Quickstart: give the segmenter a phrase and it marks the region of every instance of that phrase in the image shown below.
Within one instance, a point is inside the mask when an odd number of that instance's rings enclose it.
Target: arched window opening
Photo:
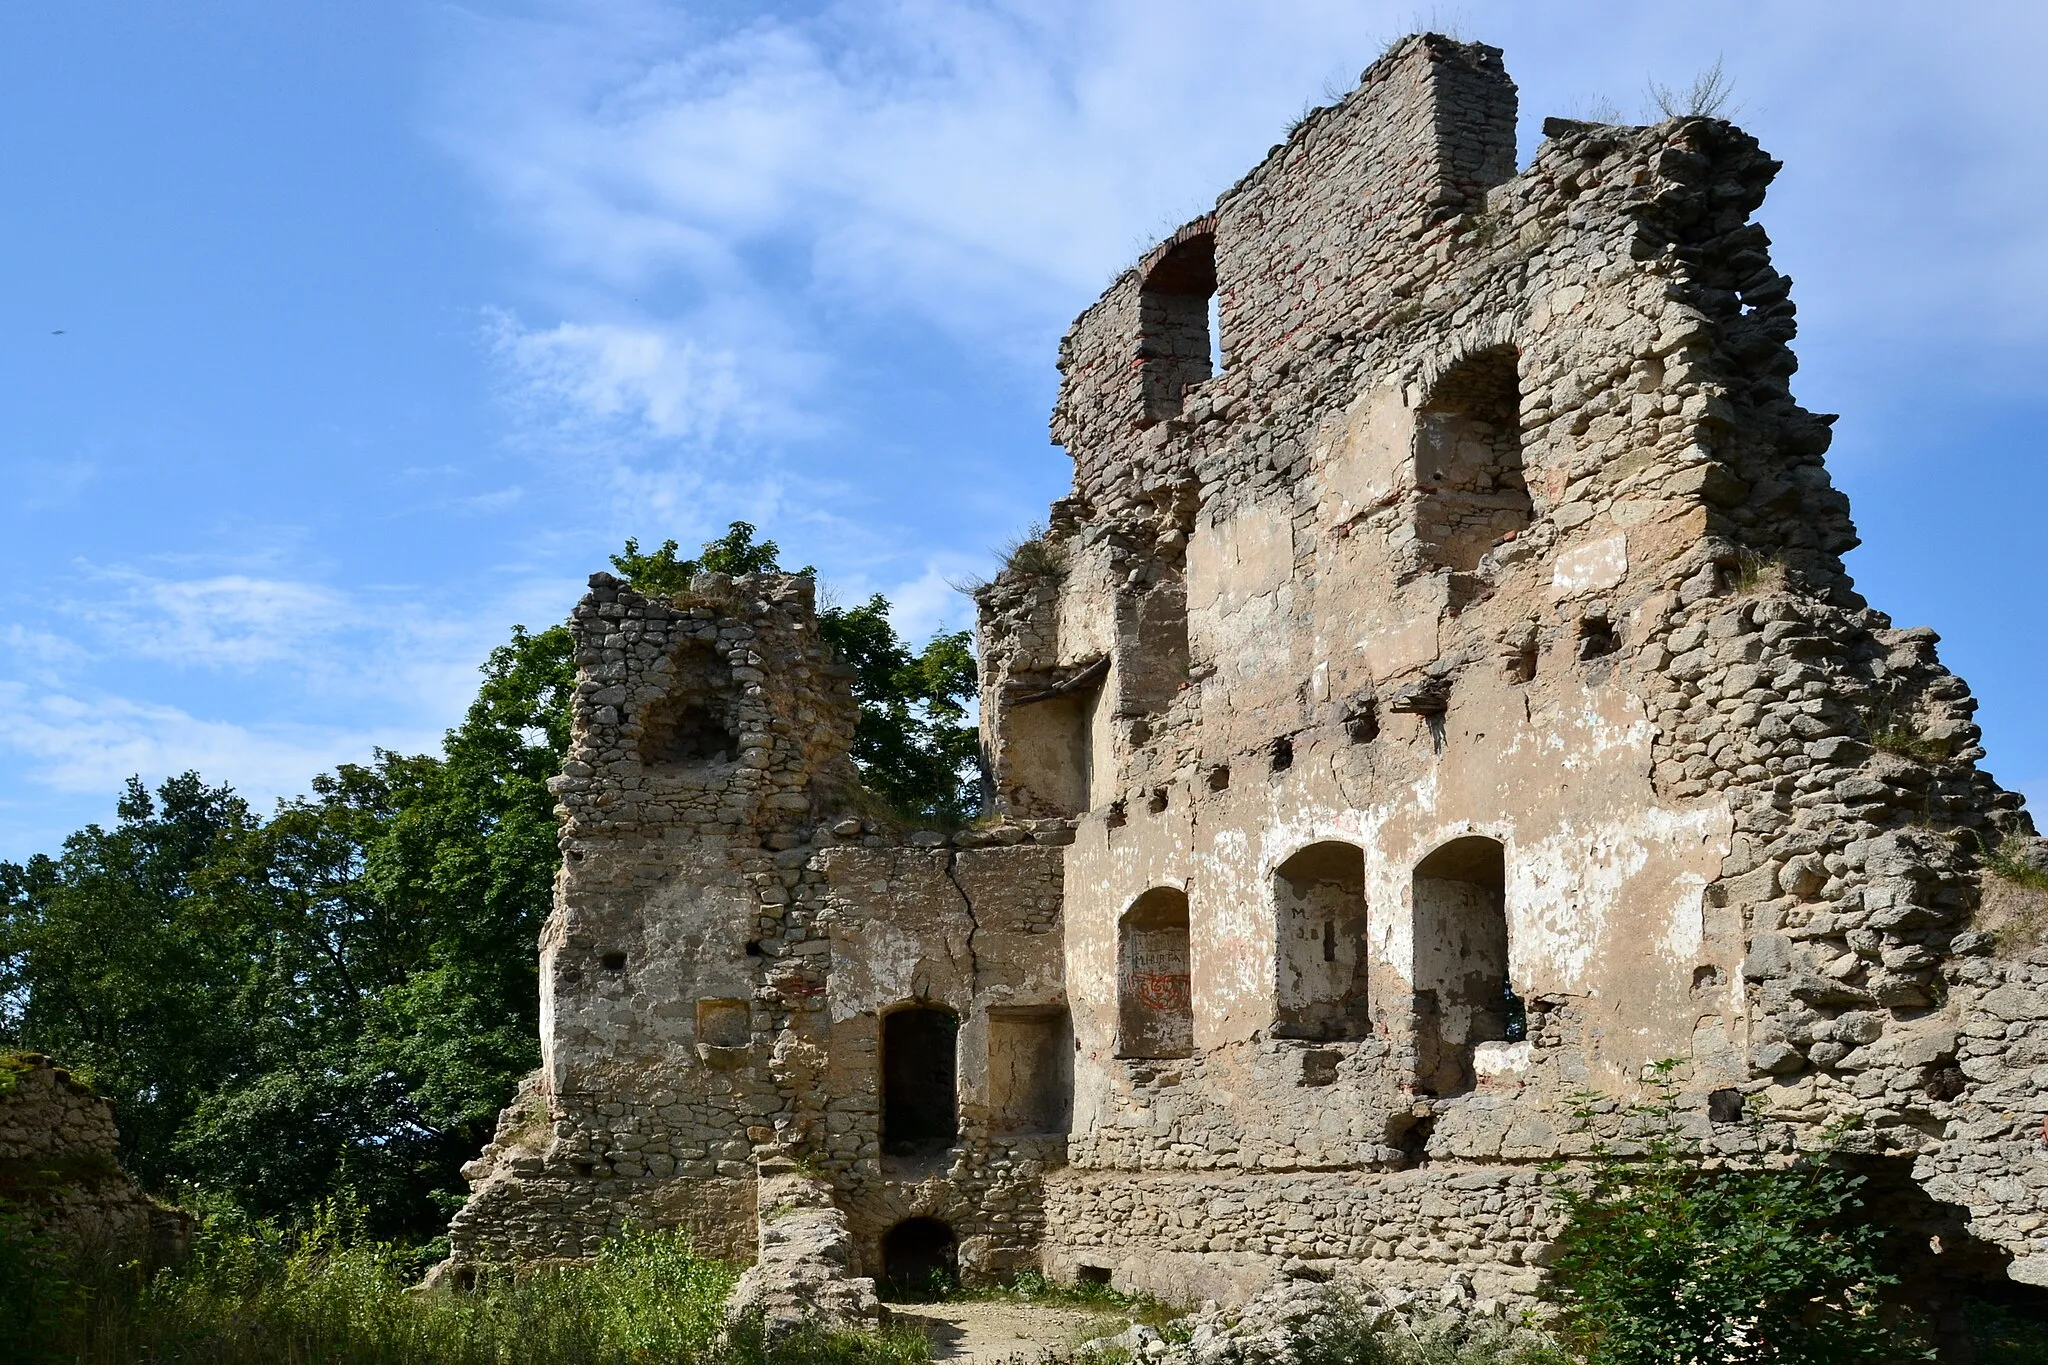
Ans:
[[[730,719],[737,693],[729,664],[706,643],[691,640],[671,657],[668,694],[647,705],[641,716],[637,755],[644,766],[665,769],[728,762],[738,757],[740,747]]]
[[[912,1156],[943,1150],[951,1146],[958,1134],[956,1049],[958,1020],[949,1010],[927,1006],[909,1006],[883,1016],[881,1060],[883,1079],[882,1143],[885,1155]]]
[[[1182,890],[1161,887],[1143,893],[1123,915],[1119,928],[1118,990],[1119,1006],[1118,1056],[1134,1058],[1177,1058],[1193,1054],[1193,1024],[1190,967],[1189,902]]]
[[[1489,837],[1467,836],[1445,844],[1420,862],[1414,871],[1414,980],[1417,991],[1418,1084],[1439,1094],[1457,1093],[1473,1086],[1472,1049],[1480,1043],[1519,1040],[1525,1029],[1525,1013],[1510,980],[1508,931],[1505,910],[1505,858],[1503,845]]]
[[[883,1276],[891,1298],[930,1298],[944,1292],[957,1278],[957,1242],[952,1228],[941,1220],[928,1217],[911,1217],[896,1224],[885,1233],[882,1243]]]
[[[1274,884],[1278,953],[1275,1036],[1319,1040],[1359,1039],[1371,1036],[1371,1023],[1367,1010],[1367,924],[1363,850],[1343,842],[1322,842],[1298,851],[1276,870]]]
[[[1515,349],[1503,346],[1476,353],[1443,375],[1417,413],[1415,449],[1417,483],[1422,495],[1418,508],[1417,536],[1432,567],[1473,571],[1490,549],[1530,525],[1534,510],[1524,477],[1520,432],[1520,398]]]
[[[1212,360],[1211,301],[1217,287],[1213,233],[1202,233],[1173,244],[1147,274],[1140,288],[1138,355],[1142,377],[1143,421],[1148,424],[1180,414],[1186,389],[1209,379],[1220,367],[1220,354]]]

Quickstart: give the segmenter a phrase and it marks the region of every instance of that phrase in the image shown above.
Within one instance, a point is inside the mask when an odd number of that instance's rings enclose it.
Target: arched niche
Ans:
[[[1417,994],[1418,1084],[1439,1094],[1456,1093],[1473,1086],[1472,1049],[1480,1043],[1519,1040],[1525,1027],[1521,1001],[1512,990],[1505,899],[1506,851],[1498,839],[1467,835],[1444,844],[1415,865],[1413,876],[1413,980]]]
[[[1367,912],[1363,850],[1353,844],[1331,841],[1309,844],[1277,867],[1272,883],[1276,928],[1276,1036],[1320,1040],[1362,1039],[1371,1035],[1368,1001]]]
[[[1193,1021],[1188,897],[1181,889],[1159,886],[1140,895],[1120,918],[1118,940],[1118,1056],[1137,1058],[1177,1058],[1193,1054]]]
[[[1520,431],[1520,396],[1516,350],[1510,346],[1498,346],[1474,353],[1439,377],[1417,412],[1414,451],[1418,489],[1416,536],[1429,566],[1470,572],[1503,537],[1525,530],[1533,519],[1533,506],[1525,479]]]

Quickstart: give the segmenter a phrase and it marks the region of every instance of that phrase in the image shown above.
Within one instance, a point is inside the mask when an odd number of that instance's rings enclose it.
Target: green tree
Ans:
[[[1655,1098],[1630,1111],[1636,1130],[1630,1154],[1597,1146],[1584,1187],[1564,1185],[1557,1196],[1566,1220],[1554,1266],[1566,1335],[1590,1365],[1735,1365],[1746,1362],[1800,1365],[1932,1359],[1914,1319],[1885,1300],[1898,1281],[1884,1269],[1885,1230],[1862,1214],[1862,1179],[1838,1163],[1831,1144],[1779,1167],[1742,1163],[1706,1170],[1678,1124],[1668,1062],[1658,1067]]]
[[[178,1173],[171,1152],[172,1137],[231,1067],[239,1044],[232,1008],[241,969],[232,944],[219,938],[210,906],[194,893],[194,877],[222,843],[243,835],[256,823],[240,798],[189,773],[164,782],[153,796],[139,780],[128,781],[112,830],[93,824],[68,838],[59,857],[34,856],[25,864],[0,863],[0,1037],[13,1046],[47,1052],[64,1061],[119,1104],[125,1157],[139,1176],[156,1182]]]
[[[688,591],[691,579],[701,572],[733,575],[792,572],[811,576],[816,571],[809,566],[793,571],[783,569],[778,562],[779,546],[772,540],[754,543],[757,527],[743,521],[734,521],[724,535],[703,545],[698,559],[678,559],[679,545],[671,538],[652,553],[641,553],[637,539],[629,538],[621,554],[610,556],[612,565],[634,590],[649,594],[671,595]]]

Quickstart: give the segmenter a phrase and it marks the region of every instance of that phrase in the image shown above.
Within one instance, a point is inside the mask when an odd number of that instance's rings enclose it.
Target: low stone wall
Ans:
[[[76,1247],[163,1262],[181,1255],[189,1241],[190,1220],[185,1214],[152,1203],[119,1167],[113,1104],[73,1078],[70,1072],[40,1054],[14,1054],[0,1058],[0,1211],[20,1211],[35,1226]]]
[[[1433,1169],[1377,1174],[1356,1171],[1198,1174],[1068,1171],[1048,1178],[1045,1191],[1050,1237],[1044,1257],[1048,1273],[1065,1281],[1081,1277],[1083,1266],[1109,1271],[1115,1287],[1181,1301],[1243,1302],[1289,1265],[1351,1266],[1373,1283],[1409,1288],[1436,1287],[1456,1275],[1484,1298],[1521,1299],[1535,1295],[1557,1228],[1544,1190],[1553,1178],[1539,1169],[1493,1168]]]

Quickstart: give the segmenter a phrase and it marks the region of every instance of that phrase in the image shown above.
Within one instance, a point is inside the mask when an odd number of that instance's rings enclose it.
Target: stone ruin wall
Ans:
[[[2045,1280],[2041,960],[2015,960],[1970,926],[1980,850],[2029,822],[1983,773],[1967,688],[1938,664],[1931,630],[1897,630],[1855,594],[1839,561],[1856,537],[1822,463],[1830,424],[1791,399],[1793,309],[1753,214],[1777,166],[1739,129],[1705,118],[1627,129],[1553,121],[1530,169],[1512,174],[1513,91],[1494,50],[1421,36],[1397,45],[1341,104],[1318,112],[1218,204],[1119,280],[1065,338],[1054,436],[1076,459],[1075,493],[1055,508],[1040,573],[1008,573],[984,597],[984,730],[1012,809],[1080,815],[1067,873],[1068,979],[1080,1047],[1070,1168],[1050,1182],[1048,1264],[1170,1294],[1241,1297],[1286,1260],[1361,1261],[1384,1283],[1465,1277],[1482,1296],[1532,1292],[1549,1251],[1541,1164],[1587,1150],[1604,1128],[1572,1117],[1571,1093],[1589,1087],[1630,1099],[1647,1063],[1676,1057],[1693,1128],[1711,1154],[1744,1144],[1727,1092],[1769,1105],[1771,1143],[1797,1142],[1852,1116],[1881,1183],[1924,1196],[1908,1216],[2017,1280]],[[1416,874],[1433,850],[1474,835],[1500,845],[1510,973],[1528,1012],[1526,1040],[1481,1044],[1464,1076],[1447,1076],[1432,904]],[[1285,910],[1294,855],[1335,844],[1361,862],[1366,1020],[1304,1028]],[[1119,921],[1162,888],[1185,896],[1193,1044],[1181,1058],[1119,1056]],[[1153,350],[1152,321],[1213,287],[1224,369],[1186,363],[1183,339]],[[1914,736],[1912,757],[1872,746],[1885,729]]]
[[[1710,1155],[1744,1150],[1763,1105],[1765,1144],[1783,1152],[1845,1119],[1892,1217],[1943,1242],[1924,1270],[2048,1283],[2048,953],[2006,947],[1977,920],[1982,850],[2032,825],[1983,772],[1968,690],[1939,664],[1931,630],[1899,630],[1856,595],[1839,559],[1857,539],[1823,464],[1830,424],[1791,398],[1793,309],[1754,214],[1777,167],[1744,132],[1710,118],[1633,129],[1553,120],[1531,166],[1514,171],[1515,95],[1496,50],[1423,35],[1396,43],[1341,103],[1313,114],[1251,174],[1114,284],[1064,339],[1054,433],[1076,470],[1045,536],[980,594],[983,740],[1000,820],[956,835],[896,830],[858,791],[848,675],[819,643],[807,578],[702,578],[677,600],[646,599],[599,574],[578,613],[577,735],[560,787],[565,863],[543,949],[545,1065],[475,1166],[451,1265],[588,1253],[626,1220],[691,1226],[710,1250],[753,1253],[759,1171],[807,1173],[847,1215],[851,1274],[878,1273],[883,1235],[907,1216],[944,1220],[969,1278],[1032,1264],[1173,1296],[1240,1299],[1292,1262],[1510,1299],[1537,1291],[1553,1234],[1545,1166],[1619,1134],[1617,1112],[1576,1115],[1575,1092],[1636,1098],[1647,1064],[1675,1058],[1685,1124]],[[882,1045],[893,1011],[922,1004],[957,1019],[957,1141],[916,1155],[885,1151]],[[1211,307],[1224,365],[1210,373]]]
[[[1019,1031],[1064,1018],[1059,847],[1071,836],[1064,821],[1014,822],[992,832],[902,832],[875,818],[848,759],[854,720],[849,670],[820,643],[809,577],[700,575],[690,593],[672,600],[645,598],[600,573],[573,618],[579,673],[572,752],[559,779],[564,863],[542,949],[544,1065],[502,1117],[494,1143],[467,1169],[473,1196],[452,1223],[449,1274],[495,1262],[588,1256],[628,1224],[688,1227],[702,1249],[744,1261],[755,1254],[758,1170],[811,1169],[831,1188],[865,1261],[875,1261],[882,1233],[909,1216],[941,1219],[953,1230],[964,1270],[993,1273],[1035,1263],[1042,1234],[1038,1176],[1064,1146],[1064,1129],[1006,1112],[1003,1064]],[[939,1151],[884,1154],[879,1055],[884,1013],[909,1004],[949,1012],[958,1025],[958,1141]]]
[[[0,1057],[0,1208],[23,1214],[34,1227],[80,1249],[161,1263],[182,1254],[190,1235],[190,1220],[184,1213],[155,1204],[136,1187],[120,1166],[113,1100],[101,1097],[42,1054],[24,1053]]]

